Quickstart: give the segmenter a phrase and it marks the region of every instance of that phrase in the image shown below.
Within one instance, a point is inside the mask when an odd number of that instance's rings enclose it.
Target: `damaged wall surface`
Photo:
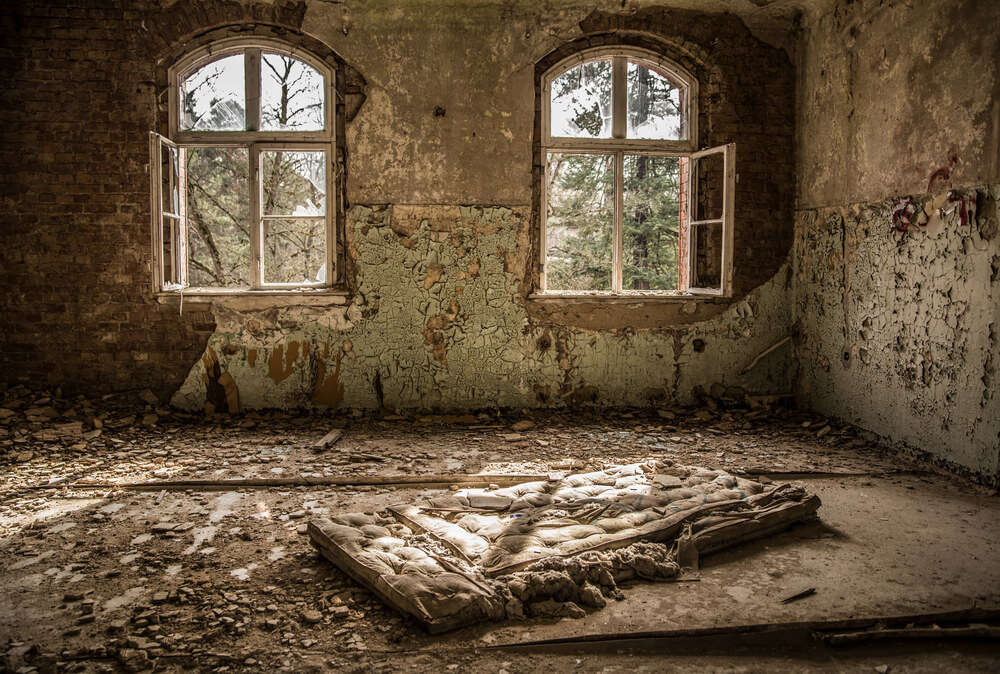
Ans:
[[[789,333],[787,262],[792,236],[794,76],[789,53],[791,16],[762,11],[752,2],[593,3],[471,2],[456,8],[437,2],[194,2],[78,3],[69,0],[39,6],[25,2],[5,26],[18,45],[10,54],[15,81],[7,96],[29,91],[27,108],[4,102],[4,125],[25,135],[5,134],[4,170],[4,203],[18,225],[3,235],[4,283],[20,290],[3,298],[10,320],[3,328],[4,375],[12,381],[42,378],[73,388],[152,386],[186,409],[234,409],[299,406],[446,409],[573,404],[632,405],[693,401],[697,387],[743,387],[758,394],[790,392],[791,350],[786,344],[745,375],[738,374],[755,356]],[[149,211],[146,132],[164,127],[163,71],[185,47],[226,28],[270,32],[295,42],[301,34],[330,48],[365,80],[364,101],[345,129],[346,180],[342,291],[308,298],[242,298],[158,303],[149,293]],[[700,145],[738,144],[737,247],[734,253],[736,295],[733,299],[551,303],[531,299],[537,217],[532,210],[535,64],[553,51],[585,36],[611,36],[641,30],[663,44],[664,54],[699,66]],[[79,130],[73,156],[89,151],[89,162],[77,172],[58,165],[68,148],[45,145],[64,126]],[[75,74],[95,95],[66,97],[71,82],[51,78],[68,58],[82,62]],[[62,182],[59,191],[49,187],[56,173]],[[106,32],[87,33],[92,22]]]
[[[350,256],[357,265],[358,289],[350,302],[341,306],[246,308],[237,300],[216,303],[217,332],[172,402],[187,409],[201,409],[207,399],[215,408],[324,406],[456,409],[574,404],[639,405],[693,399],[695,386],[743,386],[755,391],[780,391],[790,387],[786,348],[769,356],[745,376],[737,374],[755,356],[787,333],[785,271],[714,318],[671,330],[591,330],[533,323],[519,298],[519,270],[524,262],[527,209],[434,206],[354,207],[349,214]],[[692,301],[693,318],[705,307]]]
[[[801,55],[799,122],[799,192],[794,253],[794,279],[800,397],[811,407],[859,425],[897,443],[996,479],[1000,457],[1000,400],[997,377],[1000,354],[1000,253],[997,206],[1000,127],[1000,41],[995,31],[968,31],[968,25],[1000,25],[1000,5],[967,0],[916,6],[905,3],[845,2],[807,20]]]

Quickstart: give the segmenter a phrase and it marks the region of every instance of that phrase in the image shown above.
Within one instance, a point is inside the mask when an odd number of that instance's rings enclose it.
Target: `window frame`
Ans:
[[[541,158],[541,171],[539,227],[538,291],[532,295],[540,299],[550,298],[651,299],[706,297],[730,297],[732,293],[732,261],[735,183],[735,143],[698,150],[698,81],[684,68],[652,51],[638,47],[608,46],[581,50],[561,60],[544,73],[541,80]],[[686,287],[676,290],[623,290],[624,184],[624,158],[625,154],[681,158],[681,170],[687,172],[684,195],[687,236],[687,279],[694,279],[696,243],[692,241],[695,227],[719,224],[723,229],[719,288]],[[582,290],[549,290],[547,284],[548,154],[591,154],[614,155],[614,194],[612,252],[612,289],[608,291]],[[553,81],[569,70],[589,61],[611,58],[612,63],[612,138],[581,138],[552,136],[551,91]],[[630,60],[680,83],[687,88],[684,110],[687,118],[681,129],[687,132],[679,139],[633,139],[624,137],[627,132],[627,65]],[[724,161],[722,217],[712,221],[694,221],[697,190],[692,169],[698,158],[722,152]]]
[[[226,142],[307,141],[335,142],[336,74],[330,66],[304,50],[277,40],[262,38],[231,38],[211,43],[189,53],[168,69],[169,97],[168,135],[171,140],[180,144],[214,141]],[[244,53],[245,98],[248,104],[246,110],[248,127],[260,125],[260,95],[261,91],[260,60],[261,52],[274,52],[300,60],[318,71],[324,78],[324,129],[320,131],[262,131],[258,130],[228,131],[181,130],[179,124],[181,113],[180,86],[189,75],[217,60],[239,53]]]
[[[150,162],[152,246],[152,290],[154,295],[171,295],[181,293],[230,296],[331,290],[338,282],[337,215],[341,198],[337,154],[337,122],[336,69],[302,49],[278,40],[260,37],[244,38],[238,37],[217,41],[189,52],[168,69],[168,137],[150,131]],[[290,130],[196,131],[180,129],[181,108],[180,85],[193,73],[219,59],[238,54],[244,55],[246,126],[260,126],[261,53],[273,53],[297,59],[316,70],[323,78],[324,108],[322,130],[302,131]],[[186,150],[199,147],[246,148],[248,155],[249,246],[250,287],[188,286]],[[260,171],[260,155],[267,150],[311,151],[325,153],[325,210],[324,217],[326,241],[325,281],[298,283],[264,282],[262,178]],[[180,212],[177,241],[171,248],[172,260],[165,259],[163,217],[176,217],[163,211],[163,178],[161,158],[164,145],[177,153]],[[165,269],[171,265],[178,283],[165,284]],[[290,216],[284,219],[296,219],[300,216]]]

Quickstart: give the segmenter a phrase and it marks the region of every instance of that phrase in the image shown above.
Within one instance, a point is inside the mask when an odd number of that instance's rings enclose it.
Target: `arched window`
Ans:
[[[541,261],[540,288],[544,294],[699,294],[728,295],[731,291],[733,203],[735,180],[735,146],[731,144],[697,152],[697,80],[675,64],[641,48],[602,48],[582,51],[558,63],[543,75],[541,86],[543,184],[541,191]]]
[[[335,133],[334,71],[319,59],[276,41],[259,38],[218,42],[188,55],[169,69],[169,139],[151,133],[151,179],[153,194],[154,291],[159,292],[185,289],[224,290],[260,290],[327,286],[335,277],[335,186],[333,166]]]

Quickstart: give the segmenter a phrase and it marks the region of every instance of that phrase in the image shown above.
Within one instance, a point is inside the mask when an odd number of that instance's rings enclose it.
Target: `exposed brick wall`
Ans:
[[[147,133],[154,127],[154,79],[157,52],[189,32],[249,19],[298,28],[304,9],[298,4],[178,3],[168,11],[155,13],[143,3],[102,0],[65,0],[53,2],[19,2],[0,10],[0,67],[5,74],[0,93],[0,240],[0,367],[2,380],[101,391],[148,387],[163,393],[174,390],[201,353],[216,324],[211,313],[158,305],[150,296],[149,182]]]

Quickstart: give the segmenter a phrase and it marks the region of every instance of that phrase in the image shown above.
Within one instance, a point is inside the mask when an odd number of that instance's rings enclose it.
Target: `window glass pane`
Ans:
[[[552,81],[550,106],[551,122],[551,135],[555,137],[596,138],[610,138],[612,126],[612,64],[610,58],[588,62],[572,68]]]
[[[691,284],[692,287],[717,289],[721,287],[722,235],[723,228],[721,224],[706,224],[693,227],[694,268],[695,278]]]
[[[263,201],[262,206],[264,215],[316,216],[326,214],[326,153],[322,151],[277,151],[267,150],[260,153],[260,165]]]
[[[245,130],[245,87],[243,54],[235,54],[212,62],[202,67],[186,79],[180,86],[181,106],[180,129],[185,130],[227,131]]]
[[[187,150],[188,234],[189,262],[188,268],[189,284],[193,286],[218,287],[247,287],[251,285],[250,262],[249,201],[249,154],[247,148],[192,147]]]
[[[698,221],[702,220],[719,219],[723,218],[723,194],[725,178],[724,154],[719,152],[700,157],[695,162],[695,173],[694,220]]]
[[[622,290],[676,290],[678,282],[678,239],[680,220],[680,159],[676,157],[663,157],[625,154],[624,162]]]
[[[326,222],[324,218],[293,219],[263,219],[263,280],[267,283],[308,283],[325,281],[325,266],[327,258],[326,241]]]
[[[160,190],[162,201],[162,213],[179,214],[178,150],[161,142],[160,146],[161,154],[161,164],[160,168],[161,184]]]
[[[324,105],[325,97],[324,78],[317,70],[297,59],[281,55],[263,53],[261,60],[261,129],[269,131],[312,131],[324,129]]]
[[[614,198],[614,155],[606,154],[582,155],[578,154],[549,153],[547,157],[546,176],[546,288],[551,291],[611,290]]]
[[[646,139],[678,140],[687,138],[683,104],[687,96],[682,85],[644,66],[630,61],[627,68],[627,138]]]

